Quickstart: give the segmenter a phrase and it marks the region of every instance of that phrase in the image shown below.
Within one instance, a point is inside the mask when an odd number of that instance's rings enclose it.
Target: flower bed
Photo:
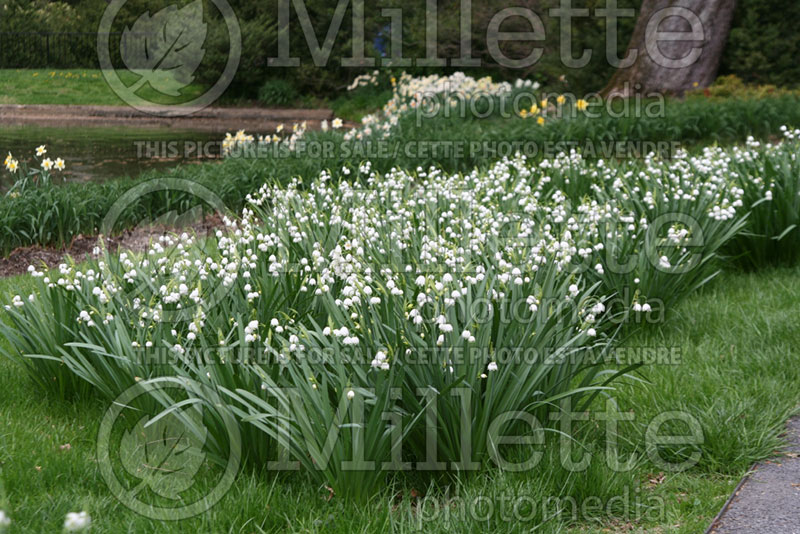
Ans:
[[[706,283],[719,270],[716,258],[740,236],[749,212],[782,198],[796,161],[798,132],[787,132],[784,144],[730,149],[709,148],[700,155],[617,163],[584,160],[577,152],[535,164],[519,156],[464,175],[440,171],[376,173],[369,163],[340,171],[346,182],[325,171],[314,180],[265,185],[249,196],[240,218],[229,219],[214,239],[199,241],[188,235],[164,237],[143,255],[123,254],[78,266],[66,264],[50,274],[31,268],[37,287],[29,297],[15,296],[7,306],[9,322],[0,326],[13,347],[6,355],[19,362],[40,386],[66,397],[94,392],[112,400],[139,380],[174,375],[186,380],[186,396],[194,402],[220,404],[239,420],[245,454],[257,464],[276,458],[283,449],[312,476],[341,494],[366,499],[393,468],[343,469],[340,460],[358,457],[377,466],[392,466],[394,437],[402,437],[404,460],[429,460],[430,416],[436,423],[437,461],[468,470],[497,459],[496,437],[514,428],[514,421],[497,423],[500,413],[525,413],[545,423],[561,401],[582,406],[632,368],[607,364],[604,356],[620,330],[660,316],[683,296]],[[211,433],[210,452],[220,459],[230,449],[222,423],[209,415],[202,423]],[[330,428],[339,429],[338,438],[328,447]]]

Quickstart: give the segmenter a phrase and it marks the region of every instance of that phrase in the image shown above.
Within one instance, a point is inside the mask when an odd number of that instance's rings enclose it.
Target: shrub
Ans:
[[[284,79],[272,79],[266,81],[259,90],[258,98],[262,104],[271,107],[287,107],[297,100],[297,94],[294,88],[290,82]]]
[[[778,86],[797,86],[800,82],[800,65],[797,60],[800,50],[800,37],[795,30],[795,22],[800,16],[800,3],[777,0],[740,0],[737,4],[731,31],[722,59],[721,72],[734,74],[746,82],[758,84],[770,84]]]
[[[747,84],[736,75],[727,75],[718,77],[710,87],[687,92],[687,96],[692,97],[749,99],[760,99],[777,96],[785,96],[789,95],[798,96],[800,92],[788,89],[776,87],[775,85],[759,85]]]

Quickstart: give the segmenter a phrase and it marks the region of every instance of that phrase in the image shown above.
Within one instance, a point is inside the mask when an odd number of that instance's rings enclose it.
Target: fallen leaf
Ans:
[[[649,481],[648,487],[652,488],[663,483],[665,479],[665,476],[663,472],[658,473],[658,475],[648,474],[648,483]]]

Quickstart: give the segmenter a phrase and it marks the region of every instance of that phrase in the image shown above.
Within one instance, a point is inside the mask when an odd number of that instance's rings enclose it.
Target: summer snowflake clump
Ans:
[[[403,318],[419,337],[444,350],[458,343],[476,343],[482,326],[461,321],[450,312],[477,297],[499,305],[520,290],[528,313],[553,313],[543,305],[538,271],[552,269],[566,277],[574,261],[585,258],[597,267],[585,273],[587,284],[577,279],[565,286],[568,298],[578,301],[592,281],[603,277],[603,242],[631,224],[647,226],[648,217],[628,215],[627,199],[612,197],[571,206],[546,177],[565,166],[592,169],[576,154],[563,155],[532,168],[524,158],[504,159],[485,172],[474,171],[465,176],[445,174],[435,170],[413,174],[397,170],[381,176],[366,166],[368,189],[346,183],[332,184],[325,173],[306,187],[297,179],[286,186],[266,185],[250,197],[240,220],[224,219],[226,229],[218,231],[215,252],[204,257],[190,235],[161,236],[142,257],[123,253],[116,262],[104,259],[85,271],[69,264],[59,266],[58,280],[43,283],[69,293],[81,293],[86,303],[74,315],[75,327],[89,337],[92,330],[130,323],[132,348],[152,343],[159,321],[183,318],[185,327],[159,331],[158,344],[178,355],[188,354],[189,348],[206,340],[214,346],[227,346],[235,341],[241,320],[241,344],[260,342],[284,355],[304,351],[317,342],[294,317],[261,316],[261,311],[286,276],[297,280],[292,299],[308,293],[319,305],[336,307],[335,321],[319,329],[322,337],[331,336],[347,352],[370,350],[371,335],[362,322],[371,313],[400,306]],[[207,331],[205,312],[218,288],[243,296],[237,312],[250,319],[229,318],[223,329],[217,322]],[[372,369],[385,370],[410,346],[377,349],[366,360]],[[614,181],[616,171],[607,166],[594,181]],[[10,305],[21,309],[26,301],[19,295]],[[152,292],[129,294],[133,288],[152,288]],[[717,188],[710,199],[727,194],[725,188]],[[397,267],[388,268],[399,254],[403,259]],[[494,243],[491,255],[486,253],[487,244]],[[673,246],[680,234],[671,234]],[[269,275],[252,277],[257,271]]]
[[[770,193],[772,205],[786,201],[780,187],[758,177],[734,176],[740,162],[790,161],[798,150],[795,142],[749,146],[726,150],[712,146],[695,155],[680,151],[667,160],[652,153],[640,160],[589,161],[574,150],[533,163],[519,154],[464,173],[449,173],[437,168],[376,172],[368,161],[349,168],[348,178],[335,182],[329,171],[279,184],[270,180],[248,196],[239,218],[223,217],[223,226],[204,241],[185,234],[160,236],[143,252],[112,255],[102,246],[98,259],[79,264],[69,261],[46,273],[31,269],[33,294],[12,297],[0,329],[37,333],[17,336],[20,355],[50,355],[41,340],[58,339],[64,366],[46,359],[46,386],[67,384],[73,372],[112,399],[134,382],[161,372],[142,358],[143,347],[168,352],[171,370],[223,394],[237,416],[271,437],[309,436],[334,424],[354,429],[353,420],[333,422],[337,403],[350,398],[371,422],[378,408],[415,421],[422,405],[418,391],[448,392],[462,385],[473,392],[473,416],[488,422],[499,405],[508,410],[547,410],[548,399],[577,395],[570,384],[598,384],[603,363],[588,353],[606,349],[620,327],[613,319],[624,314],[650,314],[672,305],[686,288],[699,287],[714,274],[713,256],[743,228],[746,212]],[[458,442],[461,407],[450,393],[437,398],[448,441]],[[294,411],[299,403],[313,404],[314,420],[276,413],[276,404]],[[464,91],[488,87],[504,92],[509,87],[455,77]],[[306,445],[294,445],[293,459],[318,472]],[[297,399],[279,398],[284,389],[304,392]],[[241,131],[229,143],[256,143]],[[473,453],[487,455],[488,443],[476,441]],[[90,523],[76,513],[69,525]],[[370,436],[388,435],[383,428],[371,429]],[[201,387],[185,393],[202,397]]]
[[[378,351],[375,355],[374,359],[371,362],[371,366],[374,368],[378,368],[382,370],[389,370],[389,365],[386,354],[382,351]]]

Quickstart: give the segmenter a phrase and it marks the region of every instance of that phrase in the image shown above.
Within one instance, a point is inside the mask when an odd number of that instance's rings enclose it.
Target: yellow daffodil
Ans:
[[[560,95],[556,98],[556,101],[559,105],[563,105],[566,101],[566,97],[564,95]]]
[[[545,124],[545,118],[541,116],[537,118],[537,122],[540,126]]]
[[[63,171],[65,167],[65,163],[63,159],[59,157],[60,158],[56,158],[54,165],[57,170],[62,171]]]
[[[36,156],[41,156],[46,153],[46,149],[45,145],[41,145],[36,148]]]
[[[534,114],[538,113],[539,109],[537,105],[535,104],[533,104],[529,110],[530,114]]]
[[[587,109],[588,107],[588,103],[587,101],[583,99],[579,99],[576,103],[576,107],[579,111],[583,111]]]
[[[521,110],[519,114],[521,118],[526,118],[528,114],[528,111],[524,109],[522,110]]]
[[[5,159],[4,164],[5,165],[7,166],[8,164],[13,158],[12,154],[11,155],[10,151]]]
[[[542,109],[546,109],[548,105],[548,100],[546,99],[542,99],[540,103]]]
[[[47,171],[48,171],[52,168],[53,164],[52,160],[49,158],[47,158],[42,161],[42,168]]]

